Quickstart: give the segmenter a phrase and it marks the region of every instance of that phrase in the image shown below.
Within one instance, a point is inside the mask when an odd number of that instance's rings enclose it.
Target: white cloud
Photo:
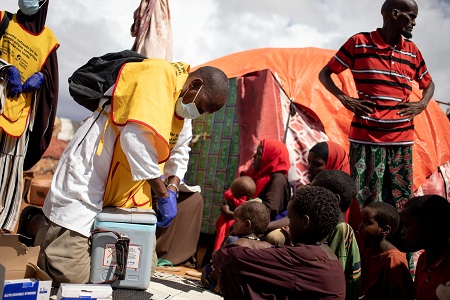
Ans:
[[[383,0],[280,0],[276,1],[264,0],[197,0],[193,1],[179,0],[169,0],[174,40],[174,60],[182,60],[194,66],[231,53],[262,47],[320,47],[332,49],[338,49],[347,38],[357,32],[373,30],[382,25],[380,10]],[[133,40],[129,32],[133,19],[133,12],[139,6],[140,0],[101,0],[89,1],[75,0],[69,1],[51,0],[47,24],[55,33],[61,45],[58,51],[60,70],[60,101],[58,109],[58,115],[80,120],[87,116],[89,112],[74,102],[68,94],[67,79],[75,69],[85,63],[91,57],[132,47]],[[449,101],[450,87],[447,83],[447,70],[450,63],[450,41],[447,37],[450,30],[450,0],[418,0],[419,13],[413,39],[423,54],[436,84],[435,98],[444,101]],[[17,10],[17,0],[2,0],[2,9],[13,11]]]
[[[303,0],[291,1],[287,0],[271,1],[267,0],[251,1],[231,0],[225,1],[215,0],[208,0],[196,1],[196,8],[206,2],[214,2],[218,3],[214,12],[207,12],[208,18],[202,18],[201,10],[193,10],[193,6],[181,0],[171,0],[171,8],[173,17],[174,38],[177,38],[177,29],[180,25],[176,15],[177,11],[182,11],[189,15],[194,17],[197,28],[201,23],[203,30],[192,36],[186,44],[187,48],[195,50],[185,54],[197,64],[235,52],[262,47],[321,47],[331,49],[337,49],[352,35],[358,32],[369,31],[382,26],[381,7],[383,0],[360,0],[356,1],[346,0]],[[447,37],[450,28],[450,0],[418,0],[419,13],[413,39],[423,54],[436,85],[434,98],[444,101],[449,101],[450,87],[447,83],[447,70],[450,63],[450,41]],[[197,47],[199,39],[205,40],[208,35],[210,41],[207,48]],[[185,24],[183,30],[188,30]],[[174,50],[179,53],[179,49]]]

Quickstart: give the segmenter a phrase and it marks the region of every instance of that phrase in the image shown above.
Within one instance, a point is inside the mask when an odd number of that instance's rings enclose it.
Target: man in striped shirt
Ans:
[[[328,91],[341,101],[346,108],[354,113],[349,134],[352,175],[359,187],[358,202],[364,206],[374,201],[384,201],[396,206],[399,211],[412,195],[413,189],[412,156],[412,147],[414,140],[414,131],[413,118],[425,109],[434,92],[434,84],[420,52],[414,43],[410,41],[418,12],[417,3],[413,0],[386,0],[382,6],[383,27],[371,32],[363,32],[350,37],[319,74],[319,79]],[[348,96],[338,88],[331,78],[332,73],[338,74],[348,68],[351,70],[356,86],[359,99]],[[423,91],[422,98],[419,102],[410,102],[409,97],[412,91],[413,79]]]

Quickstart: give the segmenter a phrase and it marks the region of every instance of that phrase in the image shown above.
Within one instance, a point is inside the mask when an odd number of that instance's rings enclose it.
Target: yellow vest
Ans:
[[[45,63],[50,53],[59,46],[58,42],[52,31],[48,28],[44,27],[43,31],[36,35],[27,31],[18,23],[16,14],[14,14],[12,19],[9,23],[8,27],[0,41],[0,58],[13,65],[19,70],[21,77],[22,83],[36,72],[40,71]],[[20,137],[25,129],[31,105],[33,93],[23,93],[17,98],[7,99],[3,113],[0,116],[0,127],[8,134],[14,137]],[[2,18],[4,13],[2,10],[1,16]]]
[[[184,119],[177,118],[174,113],[175,105],[188,75],[189,65],[182,63],[171,63],[161,59],[147,59],[142,62],[126,64],[122,69],[117,79],[111,100],[111,112],[106,127],[112,122],[115,126],[123,126],[130,122],[135,122],[145,126],[153,131],[154,144],[158,157],[158,162],[163,164],[170,156],[170,152],[176,143],[184,123]],[[152,208],[151,188],[146,180],[138,181],[133,181],[130,167],[127,158],[120,145],[120,139],[118,135],[116,141],[103,200],[103,206],[133,207]],[[161,101],[170,101],[165,104]]]

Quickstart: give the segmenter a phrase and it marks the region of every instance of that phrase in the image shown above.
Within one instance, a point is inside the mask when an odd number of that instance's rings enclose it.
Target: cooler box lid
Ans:
[[[114,207],[106,207],[97,215],[96,220],[100,222],[112,222],[123,223],[146,224],[157,224],[157,219],[155,213],[153,209],[124,208]]]

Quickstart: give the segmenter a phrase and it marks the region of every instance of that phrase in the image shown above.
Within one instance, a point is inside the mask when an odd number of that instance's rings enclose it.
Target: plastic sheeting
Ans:
[[[348,150],[349,144],[347,137],[352,116],[335,97],[324,88],[318,79],[319,72],[334,54],[335,50],[330,50],[315,48],[263,48],[231,54],[203,64],[220,68],[231,78],[240,77],[249,73],[268,69],[278,77],[284,90],[289,98],[293,98],[294,102],[304,106],[315,112],[323,125],[326,133],[331,140],[337,142]],[[415,145],[413,149],[414,177],[414,185],[415,191],[442,165],[450,160],[450,131],[450,123],[445,114],[436,102],[432,100],[425,111],[415,118]],[[334,82],[346,93],[356,97],[355,85],[350,71],[347,70],[337,76],[333,75]],[[421,92],[415,84],[410,101],[416,101],[420,99]]]

